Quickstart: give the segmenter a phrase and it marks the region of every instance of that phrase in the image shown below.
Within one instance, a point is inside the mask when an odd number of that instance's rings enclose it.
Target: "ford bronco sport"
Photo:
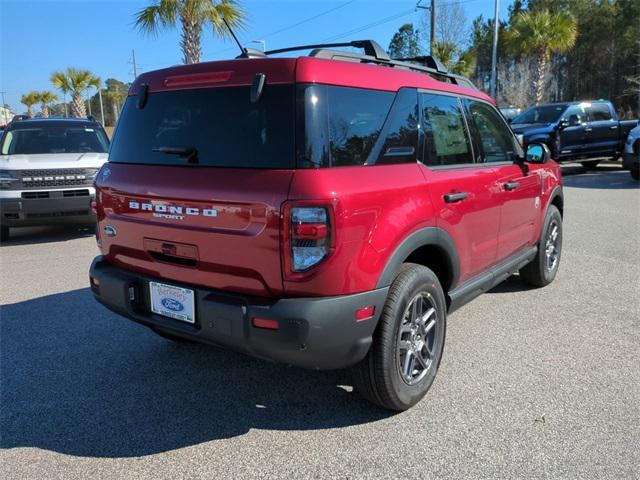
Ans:
[[[563,197],[560,170],[543,144],[531,144],[525,154],[491,99],[432,61],[430,66],[390,59],[374,41],[357,41],[348,45],[365,48],[364,55],[320,47],[299,58],[268,58],[246,51],[239,59],[173,67],[140,75],[132,85],[113,139],[109,160],[96,178],[100,253],[90,267],[90,285],[95,298],[113,311],[151,328],[160,335],[176,341],[193,340],[235,349],[265,359],[313,369],[353,368],[355,388],[368,399],[388,409],[405,410],[419,401],[432,384],[443,352],[447,314],[517,272],[530,284],[543,287],[555,278],[561,254]]]

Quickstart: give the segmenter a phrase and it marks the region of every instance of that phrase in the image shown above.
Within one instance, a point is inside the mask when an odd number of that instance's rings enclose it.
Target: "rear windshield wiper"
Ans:
[[[172,155],[177,155],[186,158],[188,163],[199,163],[198,156],[198,150],[194,147],[177,147],[163,146],[161,147],[153,148],[152,151]]]

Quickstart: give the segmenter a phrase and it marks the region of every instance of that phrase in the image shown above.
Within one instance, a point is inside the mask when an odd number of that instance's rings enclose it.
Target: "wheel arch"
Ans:
[[[559,211],[562,218],[564,215],[564,202],[563,191],[560,186],[556,186],[550,195],[550,199],[547,208],[547,210],[549,205],[554,205]]]
[[[442,229],[435,227],[428,227],[416,231],[405,238],[397,247],[389,258],[379,278],[376,288],[388,287],[393,281],[402,264],[409,262],[423,265],[431,269],[441,282],[445,295],[457,285],[459,277],[459,259],[454,241],[448,233]]]

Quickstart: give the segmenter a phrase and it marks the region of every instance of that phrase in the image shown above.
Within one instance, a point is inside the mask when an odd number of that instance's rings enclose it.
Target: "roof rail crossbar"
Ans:
[[[471,82],[463,77],[449,72],[447,68],[436,58],[432,56],[424,56],[396,59],[391,59],[377,42],[370,40],[357,40],[357,41],[296,46],[260,52],[265,55],[304,50],[312,50],[309,55],[316,58],[333,59],[363,63],[370,63],[428,74],[437,79],[458,85],[475,88]],[[347,51],[330,50],[334,47],[352,47],[364,49],[364,54]]]
[[[445,74],[449,73],[447,68],[434,56],[415,56],[417,57],[402,58],[392,59],[394,60],[404,62],[412,62],[417,63],[436,70],[441,73]]]
[[[389,61],[390,58],[382,47],[376,42],[372,40],[355,40],[357,41],[335,43],[317,44],[297,46],[271,50],[264,52],[267,55],[294,51],[331,48],[338,47],[347,47],[362,48],[367,55],[383,61]]]

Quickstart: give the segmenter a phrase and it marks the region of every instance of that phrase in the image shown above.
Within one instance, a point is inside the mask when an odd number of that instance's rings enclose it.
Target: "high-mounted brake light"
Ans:
[[[231,77],[233,73],[232,71],[220,71],[218,72],[210,72],[176,75],[166,77],[163,83],[165,87],[183,87],[227,82]]]
[[[326,206],[305,205],[285,207],[285,229],[284,233],[285,239],[285,269],[288,274],[299,274],[307,271],[327,257],[332,247],[332,239],[330,207]]]

